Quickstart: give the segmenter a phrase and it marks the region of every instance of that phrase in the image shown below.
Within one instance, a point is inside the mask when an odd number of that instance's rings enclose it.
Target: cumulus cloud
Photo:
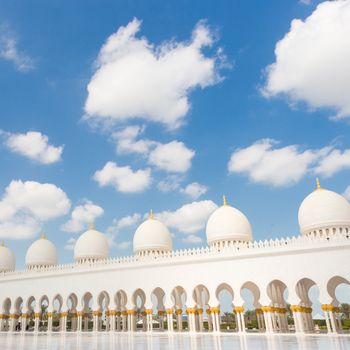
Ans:
[[[156,214],[156,217],[160,219],[163,223],[169,227],[186,234],[193,234],[201,230],[203,230],[209,217],[216,208],[217,210],[217,205],[210,200],[205,200],[201,201],[195,201],[191,203],[186,204],[174,211],[164,211]]]
[[[219,69],[222,62],[222,50],[219,50],[211,57],[203,53],[203,49],[212,47],[214,40],[213,34],[207,25],[202,21],[197,24],[193,31],[191,40],[183,42],[168,41],[157,46],[152,44],[144,37],[137,37],[142,22],[135,18],[124,27],[120,27],[116,32],[110,36],[100,50],[96,63],[96,69],[87,87],[88,95],[85,104],[86,120],[93,119],[103,121],[121,121],[133,118],[142,118],[148,121],[159,122],[172,129],[179,127],[182,123],[190,108],[189,95],[192,90],[198,87],[203,88],[217,83],[221,80]]]
[[[192,199],[197,199],[201,196],[206,193],[208,189],[207,187],[196,182],[194,182],[189,184],[184,188],[180,191],[190,197]]]
[[[128,166],[118,166],[115,162],[109,161],[105,165],[102,169],[95,172],[93,179],[98,182],[99,185],[103,187],[106,186],[113,186],[116,191],[124,193],[131,193],[142,192],[148,188],[152,180],[151,175],[151,170],[147,168],[148,169],[141,169],[134,171]]]
[[[320,149],[310,150],[311,149],[303,150],[297,145],[292,145],[276,149],[277,141],[270,139],[262,139],[245,148],[235,150],[232,154],[228,164],[228,169],[230,173],[241,173],[247,175],[251,181],[258,183],[262,183],[274,186],[283,186],[297,182],[305,175],[312,172],[316,163],[323,159],[325,159],[331,150],[331,147],[325,147]]]
[[[147,139],[142,139],[136,140],[144,131],[144,127],[137,125],[132,125],[134,126],[129,126],[112,134],[112,138],[116,143],[117,153],[122,154],[137,153],[142,154],[146,156],[149,154],[150,148],[158,143]]]
[[[191,162],[196,152],[188,148],[181,142],[177,141],[173,141],[166,144],[158,144],[155,149],[150,152],[149,159],[149,163],[155,166],[159,169],[164,170],[168,172],[183,173],[187,172],[191,166]]]
[[[129,126],[112,134],[112,138],[116,143],[117,154],[128,154],[133,153],[142,154],[148,161],[148,163],[161,170],[176,173],[185,173],[191,166],[192,159],[196,152],[186,147],[185,143],[175,140],[165,144],[152,140],[139,138],[145,128],[137,125]]]
[[[76,243],[77,239],[76,239],[73,237],[72,237],[68,239],[64,247],[65,250],[73,251]]]
[[[60,161],[63,150],[63,146],[56,147],[49,144],[49,140],[47,136],[39,132],[34,131],[30,131],[26,133],[19,133],[15,134],[6,132],[1,132],[1,133],[5,139],[5,144],[8,149],[13,152],[35,161],[42,164],[51,164]]]
[[[194,244],[198,244],[203,242],[202,238],[196,235],[192,234],[191,234],[187,236],[182,239],[183,242],[185,243]]]
[[[335,109],[336,118],[350,117],[350,72],[349,68],[350,56],[350,47],[349,43],[350,31],[350,0],[337,1],[326,1],[318,5],[312,14],[303,21],[295,18],[291,23],[290,31],[276,44],[275,51],[276,58],[274,63],[267,67],[267,80],[263,91],[265,96],[286,95],[294,102],[299,101],[305,101],[312,109],[325,107]]]
[[[71,214],[71,219],[69,220],[61,226],[61,230],[68,232],[78,232],[83,230],[87,228],[88,224],[94,223],[94,221],[104,213],[103,208],[95,204],[88,200],[85,200],[83,204],[76,206],[73,210]]]
[[[178,190],[180,190],[181,183],[183,180],[184,179],[183,176],[175,175],[168,175],[167,177],[157,183],[157,188],[161,191],[166,193],[167,192]]]
[[[350,149],[342,151],[337,149],[333,149],[325,158],[321,159],[319,163],[315,169],[315,172],[324,176],[325,177],[329,177],[340,171],[350,167]]]
[[[27,239],[33,237],[40,230],[42,223],[64,215],[69,212],[71,204],[65,192],[54,184],[44,183],[44,184],[32,181],[23,182],[20,180],[13,180],[6,188],[0,202],[0,237],[14,239]]]
[[[34,68],[34,62],[32,58],[23,52],[18,49],[18,41],[15,34],[10,30],[9,26],[3,24],[0,27],[0,58],[1,58],[10,62],[15,66],[17,70],[22,72],[26,72]]]
[[[131,227],[135,227],[141,220],[141,214],[137,213],[133,213],[135,214],[128,215],[123,217],[119,219],[114,219],[112,225],[108,227],[107,232],[109,233],[113,233],[117,234],[120,230]]]

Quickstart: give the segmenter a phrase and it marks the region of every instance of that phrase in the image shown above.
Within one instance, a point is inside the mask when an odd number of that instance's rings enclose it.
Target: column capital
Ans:
[[[199,308],[195,310],[195,313],[199,315],[203,314],[203,309],[201,308]]]
[[[336,309],[333,305],[329,304],[322,304],[321,308],[322,308],[323,311],[328,311],[332,312],[336,311],[333,309]]]
[[[77,313],[76,313],[78,317],[80,317],[84,316],[84,311],[77,311]]]
[[[167,308],[166,311],[167,314],[173,314],[173,309],[171,308]]]
[[[92,312],[93,316],[100,316],[98,317],[102,316],[102,312],[98,310],[96,310]]]
[[[264,313],[269,312],[274,312],[274,308],[270,306],[262,306],[261,309]]]
[[[218,307],[211,307],[209,309],[211,314],[212,313],[219,313],[220,312],[220,308]]]
[[[8,316],[12,319],[18,319],[19,317],[19,315],[17,314],[11,314]]]
[[[136,310],[130,309],[126,311],[127,313],[127,315],[136,315],[137,311],[136,313]]]
[[[195,313],[195,309],[193,308],[187,308],[186,311],[187,314],[194,314]]]
[[[35,318],[40,318],[41,314],[40,312],[35,312],[34,315]]]
[[[183,312],[182,309],[176,309],[175,311],[176,315],[182,315]]]
[[[237,313],[243,313],[244,311],[244,307],[242,306],[238,306],[234,307],[234,312]]]
[[[61,312],[60,315],[60,317],[67,317],[68,316],[68,312]]]
[[[27,313],[22,313],[21,316],[23,318],[29,318],[29,314]]]
[[[153,309],[146,309],[145,311],[147,315],[152,315],[153,313]]]

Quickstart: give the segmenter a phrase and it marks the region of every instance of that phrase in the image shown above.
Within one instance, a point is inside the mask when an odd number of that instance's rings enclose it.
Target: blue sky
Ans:
[[[336,27],[341,13],[349,18],[349,1],[321,2],[284,1],[175,1],[78,1],[63,3],[59,1],[2,1],[0,5],[0,98],[1,104],[0,189],[4,214],[0,218],[0,235],[15,252],[18,266],[23,266],[26,248],[43,230],[58,247],[61,262],[73,261],[73,252],[68,248],[92,220],[101,232],[108,232],[112,243],[111,255],[127,255],[132,253],[132,234],[150,208],[166,223],[173,234],[175,248],[191,247],[205,244],[205,220],[226,193],[229,203],[245,212],[251,223],[256,240],[299,234],[297,214],[301,200],[315,188],[315,177],[319,176],[324,187],[344,194],[350,183],[349,99],[350,80],[346,58],[350,58],[349,45],[342,45],[349,36],[349,20]],[[326,39],[320,28],[326,26],[328,35]],[[32,200],[43,204],[33,209]]]

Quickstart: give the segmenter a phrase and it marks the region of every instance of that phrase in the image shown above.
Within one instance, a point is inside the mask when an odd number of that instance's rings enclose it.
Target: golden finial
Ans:
[[[45,233],[43,231],[40,238],[43,239],[47,239],[47,237]]]
[[[149,219],[154,219],[153,211],[151,208],[149,215]]]
[[[94,222],[90,222],[88,228],[89,226],[89,230],[96,230],[96,227]]]
[[[223,195],[223,206],[226,206],[227,204],[227,199],[225,195]]]
[[[321,189],[321,187],[320,182],[318,178],[316,178],[316,188],[317,190]]]

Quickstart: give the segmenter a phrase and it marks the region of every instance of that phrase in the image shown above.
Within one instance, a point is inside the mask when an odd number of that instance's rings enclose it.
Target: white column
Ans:
[[[48,320],[48,324],[47,329],[48,333],[51,333],[53,329],[53,325],[52,320],[53,322],[53,312],[51,311],[47,313]]]
[[[26,332],[27,323],[28,315],[27,313],[23,313],[21,316],[21,332]]]
[[[41,313],[40,312],[36,312],[34,313],[35,321],[34,328],[34,332],[38,332],[39,331],[40,317]]]

